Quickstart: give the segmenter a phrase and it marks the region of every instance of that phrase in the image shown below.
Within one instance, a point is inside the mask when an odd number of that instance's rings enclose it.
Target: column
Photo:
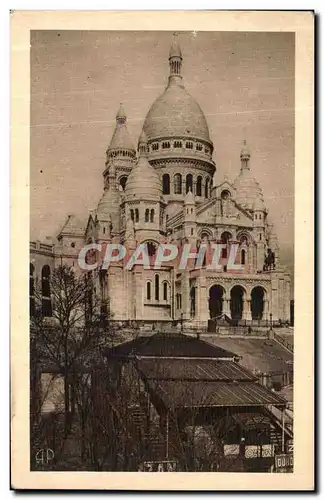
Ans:
[[[230,301],[230,297],[226,292],[226,294],[223,300],[223,314],[227,315],[230,319],[231,318]]]
[[[269,301],[268,299],[264,299],[263,302],[263,315],[262,319],[264,320],[268,320],[269,306]]]
[[[271,293],[271,309],[270,311],[272,314],[273,321],[278,321],[279,317],[279,308],[278,303],[279,299],[278,294],[278,281],[276,277],[272,280],[271,285],[272,286]]]
[[[209,318],[209,306],[208,299],[209,301],[207,290],[205,277],[201,276],[199,279],[197,289],[198,294],[196,302],[197,304],[197,318],[198,320],[203,322],[207,322]]]
[[[183,319],[186,320],[190,319],[190,294],[189,279],[189,275],[187,269],[183,274],[181,286],[182,302],[182,307]]]
[[[248,313],[248,305],[249,307],[248,300],[245,298],[243,298],[243,307],[242,318],[243,320],[247,320],[248,318],[247,319]]]
[[[251,307],[251,299],[246,299],[246,315],[245,319],[248,321],[251,321],[252,320]]]

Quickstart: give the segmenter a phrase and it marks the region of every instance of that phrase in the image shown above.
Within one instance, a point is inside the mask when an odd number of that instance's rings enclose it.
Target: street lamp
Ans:
[[[272,316],[273,316],[271,312],[270,314],[270,329],[272,332]]]

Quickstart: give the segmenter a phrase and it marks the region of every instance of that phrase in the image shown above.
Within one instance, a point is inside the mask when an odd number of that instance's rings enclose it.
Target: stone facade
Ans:
[[[63,262],[76,267],[80,249],[87,243],[121,243],[134,250],[141,243],[147,243],[153,255],[159,243],[171,243],[181,246],[187,242],[196,248],[203,244],[217,242],[226,245],[220,254],[219,269],[211,271],[203,265],[201,269],[190,268],[180,271],[175,263],[167,263],[157,271],[149,270],[137,265],[129,272],[122,262],[113,263],[106,273],[93,272],[94,281],[103,301],[108,301],[113,318],[118,321],[168,321],[181,320],[199,325],[207,324],[208,319],[226,317],[233,320],[251,322],[289,320],[290,288],[290,276],[280,265],[278,241],[264,202],[261,188],[252,173],[251,154],[245,142],[240,153],[241,168],[233,184],[226,178],[215,185],[216,166],[213,160],[214,147],[210,138],[207,121],[199,105],[186,91],[181,75],[182,55],[176,40],[172,45],[169,56],[170,74],[167,88],[152,106],[144,122],[137,152],[128,133],[126,114],[121,105],[116,117],[116,128],[106,154],[107,158],[103,173],[104,191],[96,209],[83,224],[70,214],[55,242],[30,242],[31,277],[48,275],[48,269]],[[244,267],[236,271],[227,269],[228,258],[233,244],[239,246],[235,261]]]

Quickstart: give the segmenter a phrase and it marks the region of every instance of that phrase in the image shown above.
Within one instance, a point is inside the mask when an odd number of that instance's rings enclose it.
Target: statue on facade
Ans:
[[[265,271],[274,270],[275,268],[275,253],[269,248],[268,247],[267,253],[265,257],[263,269]]]

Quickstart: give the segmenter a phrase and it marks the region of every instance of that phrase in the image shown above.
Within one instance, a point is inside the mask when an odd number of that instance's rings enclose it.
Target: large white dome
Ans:
[[[196,100],[189,94],[178,79],[171,79],[168,86],[162,95],[158,97],[151,107],[146,117],[143,128],[149,140],[170,137],[187,137],[200,139],[211,143],[207,122],[203,112]]]

